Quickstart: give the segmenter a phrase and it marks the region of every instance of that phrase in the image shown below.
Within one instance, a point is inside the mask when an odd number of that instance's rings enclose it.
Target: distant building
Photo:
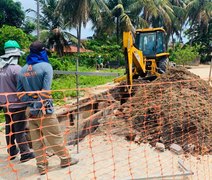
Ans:
[[[77,46],[71,45],[64,47],[64,54],[70,54],[77,53]],[[93,51],[83,48],[80,48],[80,52],[93,52]],[[54,49],[53,47],[52,52],[56,52],[55,47]]]

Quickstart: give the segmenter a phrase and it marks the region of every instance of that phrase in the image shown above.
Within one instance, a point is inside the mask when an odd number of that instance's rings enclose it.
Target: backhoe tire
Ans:
[[[167,69],[169,60],[168,58],[163,58],[159,60],[158,63],[158,72],[161,74],[165,73]]]
[[[138,73],[137,75],[136,73],[134,76],[133,74],[133,79],[138,79],[139,77]]]

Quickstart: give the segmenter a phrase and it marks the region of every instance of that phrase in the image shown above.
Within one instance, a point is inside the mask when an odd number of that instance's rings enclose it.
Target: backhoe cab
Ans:
[[[126,64],[126,76],[119,77],[114,80],[114,82],[120,82],[126,79],[127,79],[128,88],[128,92],[131,93],[132,86],[133,82],[133,79],[140,77],[138,76],[143,77],[160,76],[160,74],[165,73],[167,66],[169,53],[166,52],[165,37],[165,30],[161,28],[150,28],[146,29],[140,29],[136,30],[135,39],[131,32],[124,32],[123,35],[123,46]]]
[[[135,44],[134,44],[137,49],[141,50],[146,58],[147,64],[146,62],[147,68],[146,66],[147,70],[150,70],[152,60],[155,61],[156,65],[157,65],[156,72],[157,74],[157,72],[160,74],[165,73],[168,62],[168,60],[169,52],[168,54],[166,50],[165,35],[166,31],[162,28],[148,28],[146,29],[138,29],[136,32]]]

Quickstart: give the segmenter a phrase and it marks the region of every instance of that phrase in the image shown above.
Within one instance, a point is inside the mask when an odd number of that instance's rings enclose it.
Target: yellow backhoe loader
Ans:
[[[114,82],[120,82],[127,79],[128,88],[128,92],[131,93],[133,83],[133,79],[137,79],[139,77],[157,77],[161,74],[165,73],[168,63],[168,59],[169,53],[166,52],[165,34],[165,30],[162,28],[149,28],[145,29],[137,29],[135,35],[135,39],[131,32],[123,32],[123,46],[126,64],[126,75],[115,79]]]

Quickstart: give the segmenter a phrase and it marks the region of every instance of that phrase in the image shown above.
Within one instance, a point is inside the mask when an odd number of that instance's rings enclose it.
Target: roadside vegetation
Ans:
[[[172,61],[179,65],[183,65],[183,66],[192,64],[193,63],[199,59],[200,59],[200,56],[198,51],[200,47],[200,46],[195,45],[191,46],[187,44],[183,46],[181,44],[177,44],[174,50],[170,50],[170,58],[169,56],[170,61]]]

